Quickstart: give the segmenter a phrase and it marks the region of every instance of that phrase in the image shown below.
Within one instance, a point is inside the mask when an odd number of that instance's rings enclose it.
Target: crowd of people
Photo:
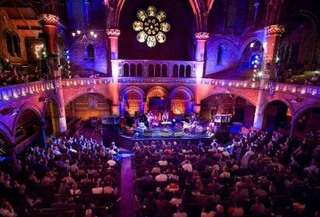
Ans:
[[[93,216],[94,209],[103,205],[104,211],[106,205],[111,206],[118,197],[118,178],[119,171],[118,153],[119,149],[114,142],[107,146],[92,139],[87,139],[82,136],[78,138],[66,138],[58,139],[51,137],[49,142],[49,148],[45,149],[38,146],[30,147],[18,158],[18,162],[19,173],[15,175],[11,173],[10,169],[0,169],[0,216],[6,217],[13,216],[37,216],[37,211],[46,208],[65,208],[69,212],[68,216],[74,216],[77,209],[81,209],[85,217]],[[104,201],[98,196],[102,194],[109,195],[109,201]]]
[[[306,139],[300,142],[274,134],[263,132],[252,131],[245,137],[238,139],[234,138],[228,146],[222,145],[215,140],[210,144],[186,142],[182,141],[143,141],[135,143],[132,150],[135,154],[137,197],[137,216],[178,217],[187,217],[256,216],[319,216],[320,182],[319,164],[320,160],[320,145]]]

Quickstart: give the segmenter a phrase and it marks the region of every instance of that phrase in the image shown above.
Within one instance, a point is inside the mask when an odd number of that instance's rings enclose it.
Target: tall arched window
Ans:
[[[12,43],[12,38],[10,34],[8,33],[10,32],[6,32],[5,35],[6,42],[7,48],[8,51],[11,56],[14,56],[13,48]]]
[[[128,64],[124,64],[123,69],[123,75],[124,77],[128,77],[129,75],[129,65]]]
[[[155,76],[154,69],[154,65],[150,64],[149,67],[149,77],[154,77]]]
[[[95,61],[95,55],[93,43],[92,45],[91,43],[87,45],[86,52],[87,56],[86,54],[86,59],[87,61],[91,61],[91,62]]]
[[[221,44],[218,48],[217,53],[217,65],[224,65],[225,63],[225,47],[222,45]]]
[[[19,57],[21,57],[20,43],[20,39],[19,39],[18,35],[14,34],[12,38],[13,39],[13,43],[14,53]]]

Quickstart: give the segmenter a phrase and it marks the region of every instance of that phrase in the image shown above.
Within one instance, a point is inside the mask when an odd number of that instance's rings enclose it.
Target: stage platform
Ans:
[[[149,130],[132,129],[128,131],[122,132],[119,134],[119,138],[120,142],[122,148],[129,150],[131,150],[135,142],[144,141],[157,141],[161,140],[174,142],[172,141],[190,141],[196,144],[198,144],[199,140],[200,140],[205,143],[211,143],[214,136],[213,134],[208,135],[204,132],[198,133],[186,133],[182,131],[168,131],[161,127],[156,127],[158,128],[147,129]]]

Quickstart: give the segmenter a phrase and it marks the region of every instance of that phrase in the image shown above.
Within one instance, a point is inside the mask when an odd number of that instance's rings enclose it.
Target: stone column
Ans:
[[[55,77],[53,81],[54,87],[54,92],[57,96],[59,100],[60,104],[59,105],[59,114],[54,112],[56,110],[52,107],[51,109],[52,113],[52,119],[54,135],[56,137],[60,136],[59,135],[67,130],[67,125],[65,112],[65,108],[64,95],[62,86],[61,73],[60,69],[54,71],[56,72],[54,73]],[[50,105],[53,106],[54,106],[52,102]]]
[[[57,26],[59,19],[59,17],[55,15],[51,14],[42,14],[38,17],[40,21],[40,22],[42,25],[42,30],[46,37],[46,50],[48,55],[51,55],[56,54],[57,50]]]
[[[285,26],[276,24],[277,25],[274,25],[266,26],[264,30],[265,30],[265,44],[263,44],[264,50],[264,59],[263,70],[265,74],[269,75],[270,79],[275,79],[276,60],[279,48],[279,44],[281,35],[282,35],[285,30]]]
[[[90,2],[89,0],[85,0],[84,7],[85,7],[84,10],[84,18],[85,24],[86,26],[90,26]]]
[[[255,111],[254,120],[253,126],[261,130],[264,126],[265,118],[265,116],[263,112],[263,107],[266,102],[266,99],[268,92],[265,90],[263,88],[265,84],[269,79],[269,75],[263,75],[262,79],[260,81],[260,88],[258,94],[257,105]]]
[[[41,137],[43,144],[43,148],[47,148],[47,147],[46,132],[45,132],[47,124],[46,121],[43,121],[41,127],[40,131],[41,129]]]
[[[118,29],[107,29],[106,32],[107,35],[109,40],[110,49],[111,65],[112,77],[114,77],[113,82],[110,86],[112,90],[113,94],[112,101],[112,105],[111,107],[113,116],[114,115],[119,115],[120,111],[119,105],[118,86],[119,67],[118,52],[118,38],[120,34],[120,30]]]
[[[209,33],[205,32],[198,32],[194,34],[197,41],[196,52],[196,61],[197,61],[195,69],[195,75],[193,75],[197,78],[202,78],[203,76],[204,68],[204,64],[206,48],[206,42],[209,37]]]

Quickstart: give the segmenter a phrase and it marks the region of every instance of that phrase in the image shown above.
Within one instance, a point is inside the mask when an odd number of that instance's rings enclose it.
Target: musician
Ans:
[[[164,122],[168,122],[169,120],[169,115],[167,111],[165,111],[162,116],[162,121]]]

